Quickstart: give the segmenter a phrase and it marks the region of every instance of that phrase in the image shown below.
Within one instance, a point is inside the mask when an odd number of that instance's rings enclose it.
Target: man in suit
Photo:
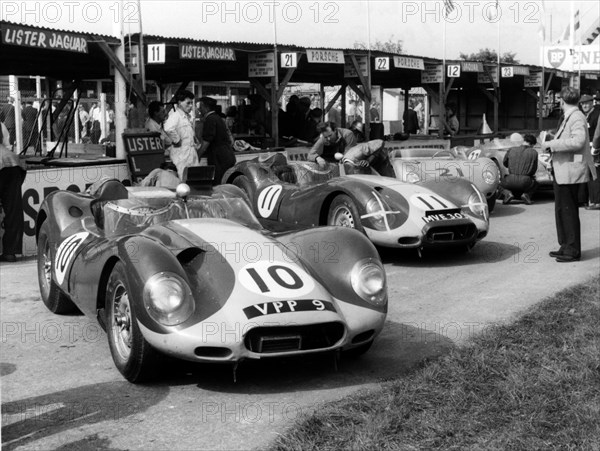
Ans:
[[[408,109],[404,111],[403,116],[403,120],[404,132],[411,134],[416,134],[420,128],[417,114],[414,109],[414,103],[409,103]]]
[[[592,137],[592,154],[597,176],[596,180],[589,180],[588,185],[590,192],[590,203],[586,208],[588,210],[600,210],[600,119],[596,125],[595,131]]]
[[[233,142],[226,126],[225,120],[216,113],[217,105],[216,100],[210,97],[202,97],[200,100],[200,111],[204,120],[202,135],[202,145],[198,152],[200,156],[205,153],[207,158],[208,165],[215,165],[215,177],[212,185],[217,185],[221,183],[221,179],[226,171],[235,165],[236,159],[232,146]]]
[[[588,126],[585,115],[578,108],[580,97],[579,91],[571,87],[566,87],[561,90],[561,106],[564,115],[564,119],[558,130],[554,139],[542,144],[542,149],[550,152],[554,177],[555,213],[558,240],[560,247],[557,251],[550,252],[550,256],[556,258],[556,262],[569,262],[578,261],[581,256],[581,240],[578,204],[578,192],[579,184],[587,182],[590,178],[590,173],[596,179],[595,170],[589,145]]]

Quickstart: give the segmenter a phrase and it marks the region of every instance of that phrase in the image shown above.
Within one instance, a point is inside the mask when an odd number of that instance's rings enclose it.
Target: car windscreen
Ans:
[[[339,171],[339,167],[337,163],[331,163],[324,169],[320,168],[318,164],[310,162],[291,162],[290,166],[294,172],[296,178],[297,184],[302,186],[307,185],[323,183],[340,175]]]
[[[391,159],[395,159],[399,158],[406,159],[415,159],[430,158],[434,157],[442,159],[453,159],[452,154],[448,150],[441,148],[404,148],[393,150],[390,156]]]
[[[121,200],[109,201],[103,206],[104,220],[104,229],[107,236],[112,236],[137,233],[152,225],[160,224],[175,219],[181,219],[185,217],[185,211],[181,203],[170,199],[156,198],[130,198]]]
[[[107,236],[115,236],[127,234],[138,233],[150,226],[160,224],[177,219],[198,218],[219,218],[228,219],[251,228],[260,228],[261,226],[245,201],[239,198],[192,198],[187,199],[187,214],[186,210],[186,203],[179,199],[153,198],[132,198],[107,202],[103,207],[104,217],[104,229]]]
[[[251,228],[257,229],[261,228],[259,223],[254,214],[246,202],[240,198],[190,198],[187,203],[190,218],[218,218],[227,219]]]

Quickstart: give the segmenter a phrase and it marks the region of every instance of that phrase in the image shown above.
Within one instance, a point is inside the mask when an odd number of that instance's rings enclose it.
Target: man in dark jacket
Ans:
[[[403,120],[404,132],[411,134],[416,134],[420,128],[417,113],[414,111],[412,103],[405,111],[403,115]]]
[[[235,165],[236,160],[232,146],[233,144],[224,119],[216,113],[217,101],[210,97],[202,97],[200,100],[200,111],[204,118],[204,122],[202,132],[202,145],[199,151],[199,158],[206,154],[209,165],[215,165],[215,176],[213,184],[218,185],[227,169]]]
[[[538,162],[538,152],[532,147],[537,143],[536,138],[532,135],[525,135],[524,140],[526,145],[510,148],[505,155],[503,165],[508,168],[509,172],[503,179],[501,184],[504,191],[504,204],[508,204],[515,197],[519,197],[528,205],[532,204],[531,197],[537,186],[534,176],[537,170]]]

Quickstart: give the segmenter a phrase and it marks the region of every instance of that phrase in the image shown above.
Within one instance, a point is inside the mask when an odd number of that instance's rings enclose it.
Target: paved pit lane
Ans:
[[[498,205],[492,216],[490,234],[468,254],[429,252],[421,259],[413,252],[383,251],[383,258],[388,276],[390,301],[387,324],[371,350],[360,359],[336,362],[329,356],[309,359],[242,363],[234,384],[231,366],[180,364],[169,365],[156,383],[136,386],[125,381],[113,366],[105,335],[95,321],[82,316],[59,316],[49,313],[39,298],[34,259],[0,266],[2,329],[1,377],[3,449],[200,449],[223,450],[264,448],[302,413],[308,413],[323,401],[334,400],[361,389],[371,389],[383,380],[404,375],[426,359],[438,356],[475,333],[484,333],[487,326],[512,320],[518,313],[557,291],[600,273],[600,213],[581,209],[583,254],[579,263],[558,264],[546,254],[557,248],[552,197],[542,197],[533,205]]]

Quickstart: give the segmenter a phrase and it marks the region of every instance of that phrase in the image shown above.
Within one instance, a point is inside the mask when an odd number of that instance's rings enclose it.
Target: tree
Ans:
[[[403,49],[403,41],[394,39],[393,34],[387,41],[383,42],[379,40],[376,40],[375,43],[371,43],[371,47],[370,50],[376,50],[385,52],[390,53],[401,54]],[[358,41],[354,43],[354,48],[360,49],[369,50],[367,44]]]
[[[488,48],[480,49],[479,52],[470,54],[460,53],[459,57],[463,60],[474,61],[478,61],[496,63],[497,61],[497,52]],[[500,61],[503,63],[513,64],[517,64],[520,62],[515,58],[517,53],[510,52],[506,52],[501,55]]]

